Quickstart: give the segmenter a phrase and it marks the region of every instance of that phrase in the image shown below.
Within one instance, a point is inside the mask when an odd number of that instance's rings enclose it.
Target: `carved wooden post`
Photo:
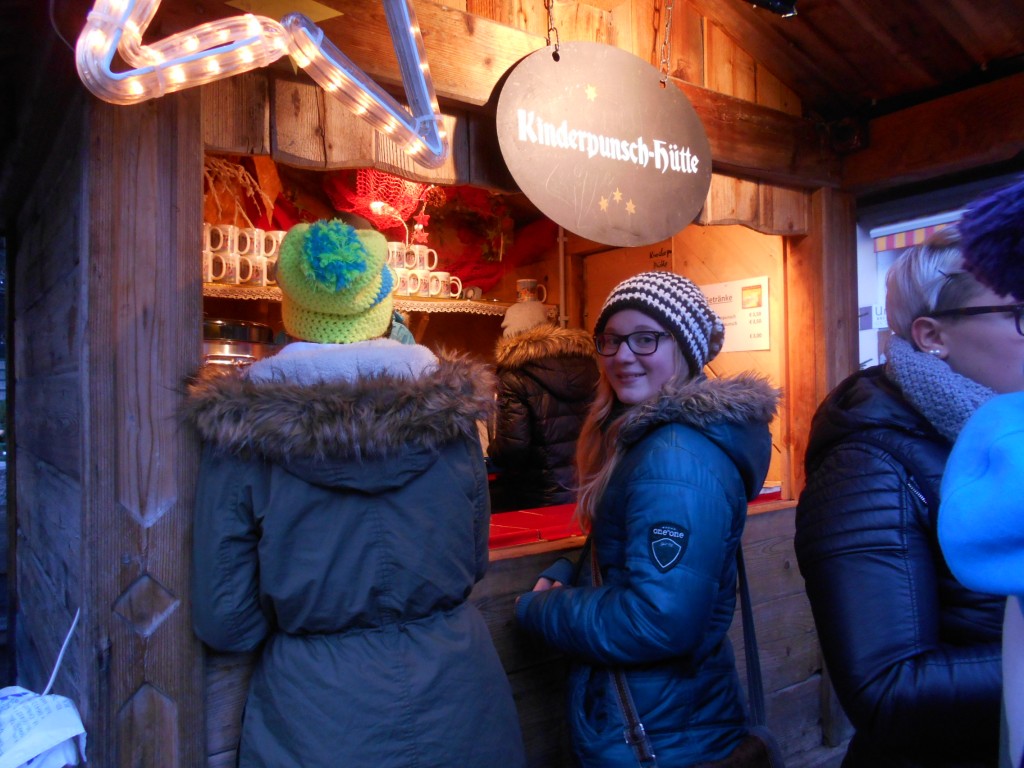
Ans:
[[[87,302],[81,382],[83,411],[89,415],[82,428],[82,571],[84,668],[83,694],[91,764],[113,766],[196,766],[205,761],[202,650],[192,633],[189,612],[191,515],[197,460],[196,442],[176,420],[184,376],[200,364],[201,274],[198,265],[201,244],[202,158],[200,93],[195,89],[130,107],[112,106],[93,101],[89,123],[89,159],[84,186],[88,227],[83,278]]]

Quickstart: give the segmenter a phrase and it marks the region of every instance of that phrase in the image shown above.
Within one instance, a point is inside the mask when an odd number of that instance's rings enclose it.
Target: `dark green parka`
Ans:
[[[483,619],[467,597],[486,569],[489,514],[487,483],[477,424],[491,408],[493,380],[482,367],[463,360],[438,360],[423,347],[378,340],[346,345],[291,344],[275,357],[255,363],[246,373],[203,377],[191,387],[186,415],[205,443],[195,511],[192,609],[195,632],[206,644],[223,651],[261,651],[246,703],[240,751],[241,766],[480,766],[521,766],[524,760],[517,717],[508,684]]]

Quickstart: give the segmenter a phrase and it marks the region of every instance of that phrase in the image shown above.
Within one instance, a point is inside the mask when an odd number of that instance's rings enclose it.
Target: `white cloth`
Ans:
[[[427,371],[436,368],[438,361],[436,356],[426,347],[401,343],[390,339],[377,339],[345,344],[326,344],[307,342],[292,342],[276,354],[253,363],[245,372],[252,381],[285,381],[307,385],[342,380],[352,380],[374,373],[384,373],[409,379],[419,378]]]

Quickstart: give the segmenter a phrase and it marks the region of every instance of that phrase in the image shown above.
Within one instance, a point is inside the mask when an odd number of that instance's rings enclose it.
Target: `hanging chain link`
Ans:
[[[548,46],[552,46],[552,33],[554,37],[554,55],[557,61],[559,45],[559,37],[557,28],[554,25],[552,11],[554,0],[544,0],[544,4],[547,14],[547,33],[546,42]]]
[[[674,0],[667,0],[665,7],[666,15],[666,20],[664,34],[661,49],[661,63],[660,67],[662,75],[661,82],[663,88],[666,84],[669,76],[671,56],[671,42],[670,42]]]

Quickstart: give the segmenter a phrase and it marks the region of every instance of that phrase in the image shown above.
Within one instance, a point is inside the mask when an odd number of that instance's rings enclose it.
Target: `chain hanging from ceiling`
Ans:
[[[662,87],[665,87],[670,74],[671,50],[671,30],[674,6],[674,0],[667,0],[665,7],[666,19],[661,49],[661,53],[660,70],[662,74],[661,81]]]
[[[547,28],[546,43],[549,48],[552,44],[552,37],[554,37],[554,45],[553,60],[559,61],[559,36],[558,31],[554,24],[552,11],[554,0],[545,0],[544,5],[547,16]]]

